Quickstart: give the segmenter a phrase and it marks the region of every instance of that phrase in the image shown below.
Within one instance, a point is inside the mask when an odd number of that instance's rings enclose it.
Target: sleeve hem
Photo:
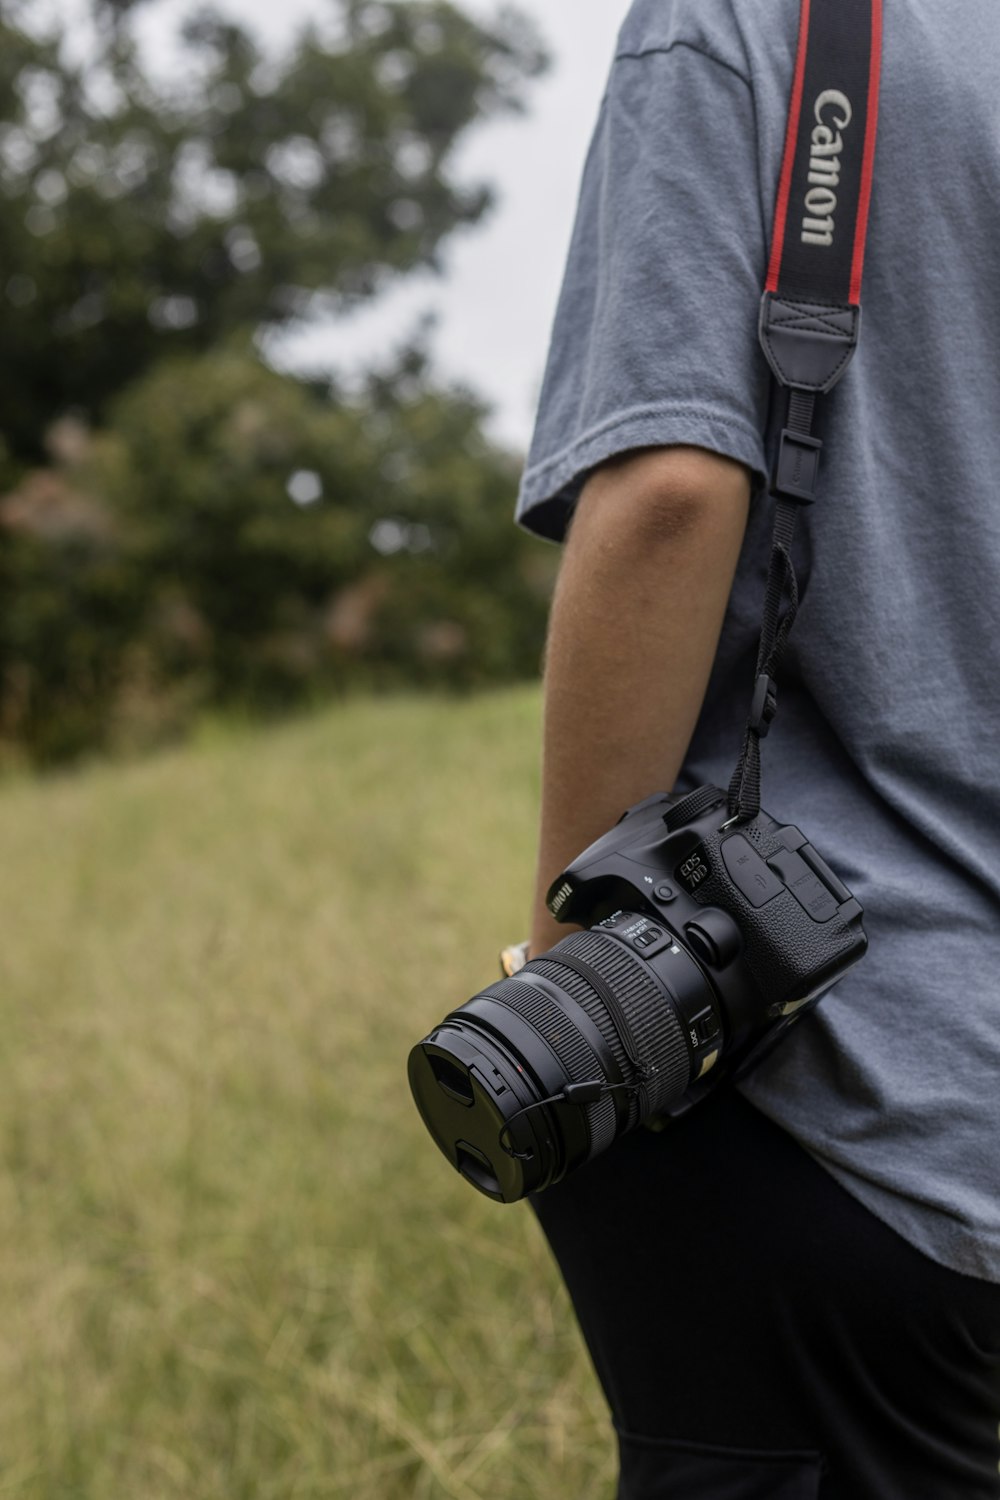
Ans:
[[[767,463],[761,434],[746,421],[707,407],[670,403],[623,412],[582,434],[563,450],[543,460],[528,465],[522,478],[515,515],[517,522],[528,531],[549,540],[562,541],[574,505],[589,471],[608,459],[639,448],[681,445],[700,446],[743,463],[752,471],[754,491],[766,482]]]

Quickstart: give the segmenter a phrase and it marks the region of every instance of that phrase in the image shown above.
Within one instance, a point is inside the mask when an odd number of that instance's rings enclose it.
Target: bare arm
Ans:
[[[566,935],[570,929],[555,922],[544,907],[544,895],[555,875],[580,851],[612,825],[625,808],[655,790],[670,790],[678,775],[703,702],[746,525],[751,477],[743,465],[700,448],[681,446],[639,451],[603,466],[590,477],[579,500],[566,545],[550,619],[546,657],[541,829],[531,948],[535,955]]]

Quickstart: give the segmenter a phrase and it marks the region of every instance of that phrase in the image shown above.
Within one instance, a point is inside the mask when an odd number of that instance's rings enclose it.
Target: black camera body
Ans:
[[[706,1090],[705,1076],[716,1067],[711,1054],[722,1052],[725,1060],[708,1087],[727,1074],[746,1070],[868,949],[861,906],[796,826],[781,824],[762,810],[753,820],[732,826],[727,818],[725,795],[718,787],[704,787],[680,800],[658,792],[629,809],[612,829],[588,848],[552,884],[546,900],[558,920],[611,931],[649,960],[668,945],[684,948],[701,964],[710,993],[711,1020],[699,1012],[684,1018],[692,1055],[692,1084],[669,1113],[678,1114]]]
[[[738,821],[729,817],[725,792],[707,785],[681,798],[657,792],[630,809],[554,881],[546,900],[557,919],[584,927],[471,999],[411,1050],[408,1073],[416,1105],[436,1143],[460,1173],[481,1192],[506,1203],[544,1189],[640,1123],[656,1127],[691,1107],[723,1078],[747,1072],[867,949],[860,905],[799,830],[763,813]]]

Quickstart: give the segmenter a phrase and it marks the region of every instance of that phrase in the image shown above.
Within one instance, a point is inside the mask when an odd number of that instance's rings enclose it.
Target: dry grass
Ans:
[[[547,1251],[528,1209],[489,1205],[453,1176],[423,1132],[404,1083],[407,1047],[448,1009],[493,977],[496,947],[521,933],[526,912],[536,790],[537,696],[518,690],[460,704],[411,699],[356,705],[264,735],[217,733],[185,752],[49,783],[11,782],[0,793],[3,1009],[0,1495],[35,1500],[208,1500],[215,1497],[470,1500],[574,1500],[611,1493],[612,1464],[604,1408]]]

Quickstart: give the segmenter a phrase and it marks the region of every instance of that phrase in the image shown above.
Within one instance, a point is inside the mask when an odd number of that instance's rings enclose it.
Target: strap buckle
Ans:
[[[769,674],[763,673],[756,678],[755,687],[748,723],[748,728],[757,734],[759,739],[766,737],[776,712],[777,702],[777,684]]]
[[[784,428],[781,433],[772,487],[772,494],[791,497],[806,503],[812,503],[816,497],[819,467],[819,455],[823,445],[822,440]]]

